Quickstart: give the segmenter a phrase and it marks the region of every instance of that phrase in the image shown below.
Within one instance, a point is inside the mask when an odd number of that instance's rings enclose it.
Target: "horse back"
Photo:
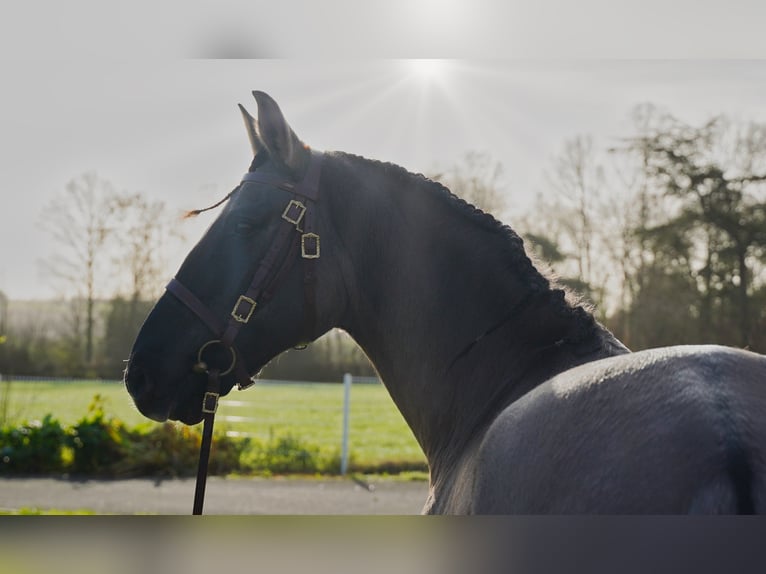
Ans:
[[[581,365],[555,376],[507,407],[489,426],[462,478],[462,488],[471,487],[471,512],[528,513],[707,513],[766,512],[766,357],[749,352],[715,346],[671,347],[618,356]]]

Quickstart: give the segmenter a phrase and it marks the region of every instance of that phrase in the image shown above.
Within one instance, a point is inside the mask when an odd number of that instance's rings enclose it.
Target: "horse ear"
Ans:
[[[263,92],[253,91],[253,95],[258,105],[258,119],[257,124],[259,137],[268,150],[271,158],[281,163],[290,170],[297,175],[302,174],[308,164],[310,153],[308,148],[295,134],[285,119],[277,103],[269,96]]]
[[[250,115],[248,111],[240,104],[238,104],[240,110],[243,118],[254,157],[259,154],[258,153],[266,149],[258,134],[258,123],[256,119]]]

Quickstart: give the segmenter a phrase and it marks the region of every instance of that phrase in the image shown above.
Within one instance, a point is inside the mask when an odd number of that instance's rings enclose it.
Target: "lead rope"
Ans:
[[[208,385],[203,400],[202,410],[203,416],[203,430],[200,449],[192,515],[201,515],[203,507],[208,468],[209,457],[212,443],[214,420],[220,393],[220,371],[216,369],[208,370]]]

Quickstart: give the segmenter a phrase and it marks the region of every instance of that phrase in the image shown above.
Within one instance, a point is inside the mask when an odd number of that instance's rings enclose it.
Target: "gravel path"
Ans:
[[[372,482],[368,489],[348,478],[312,480],[298,479],[228,478],[210,477],[207,484],[204,514],[316,514],[320,515],[353,514],[367,515],[380,514],[419,514],[426,499],[428,486],[426,482],[402,482],[382,479]],[[193,479],[154,480],[146,479],[81,481],[49,478],[0,478],[0,510],[35,509],[90,510],[100,514],[191,514],[195,483]]]

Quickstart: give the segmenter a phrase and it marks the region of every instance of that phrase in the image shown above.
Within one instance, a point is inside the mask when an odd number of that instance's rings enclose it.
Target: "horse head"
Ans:
[[[155,420],[177,419],[190,425],[200,421],[207,372],[214,369],[221,375],[221,395],[227,394],[236,384],[242,389],[273,357],[290,348],[311,341],[336,324],[329,310],[338,307],[338,288],[329,246],[333,235],[320,210],[319,187],[323,155],[308,148],[293,132],[275,101],[263,92],[253,92],[258,106],[257,120],[240,105],[254,157],[249,172],[229,195],[221,212],[188,256],[148,316],[135,341],[125,374],[125,384],[140,412]]]

